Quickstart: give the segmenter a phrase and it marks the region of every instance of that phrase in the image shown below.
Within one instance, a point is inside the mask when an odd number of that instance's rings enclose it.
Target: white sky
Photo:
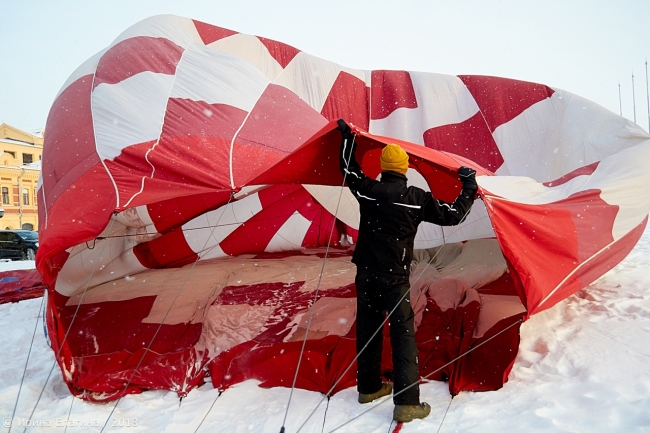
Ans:
[[[149,16],[168,13],[189,17],[244,33],[255,34],[287,43],[311,54],[357,69],[398,69],[453,74],[493,75],[541,83],[578,94],[619,114],[618,82],[621,87],[623,116],[633,120],[632,72],[635,76],[636,121],[648,131],[645,60],[650,56],[650,0],[504,0],[500,1],[478,0],[330,0],[317,2],[308,0],[75,0],[3,0],[1,10],[0,43],[2,58],[0,69],[1,94],[0,121],[28,131],[43,128],[54,97],[69,75],[85,60],[105,47],[126,28]]]

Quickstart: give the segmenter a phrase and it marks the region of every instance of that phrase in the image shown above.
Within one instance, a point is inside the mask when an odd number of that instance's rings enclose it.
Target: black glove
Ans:
[[[338,123],[337,130],[341,131],[342,137],[342,138],[346,139],[351,137],[351,130],[350,128],[343,119],[340,119],[336,122]]]
[[[475,170],[465,166],[463,166],[458,169],[458,174],[461,181],[463,185],[463,189],[470,191],[473,193],[477,191],[478,187],[477,183],[475,178],[476,172]]]

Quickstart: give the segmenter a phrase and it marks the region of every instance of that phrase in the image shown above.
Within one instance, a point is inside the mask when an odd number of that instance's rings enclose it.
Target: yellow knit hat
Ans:
[[[405,175],[408,169],[409,156],[398,144],[389,144],[383,148],[380,160],[381,170],[384,171],[394,171]]]

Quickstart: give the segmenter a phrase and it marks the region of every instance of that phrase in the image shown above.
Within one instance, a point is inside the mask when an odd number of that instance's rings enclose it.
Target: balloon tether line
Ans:
[[[449,403],[446,409],[440,424],[438,428],[436,433],[439,433],[441,428],[443,424],[450,407],[453,400],[455,396],[453,394],[450,399]]]
[[[194,432],[195,433],[197,433],[200,428],[207,417],[211,411],[218,398],[222,395],[223,391],[224,390],[220,390],[217,396],[212,403],[209,409],[204,416]]]
[[[361,354],[368,346],[372,340],[383,328],[386,322],[397,308],[410,292],[412,287],[420,278],[442,249],[447,244],[443,243],[433,257],[429,260],[424,268],[412,283],[409,283],[409,288],[399,300],[390,312],[389,312],[380,325],[357,354],[338,378],[326,395],[330,395],[331,393]],[[301,425],[297,431],[299,433],[313,415],[324,399],[321,399],[320,401]],[[471,209],[471,206],[461,219],[458,225],[462,224]],[[404,389],[407,390],[410,386]],[[456,231],[459,230],[457,227]]]
[[[482,346],[508,330],[517,324],[523,322],[523,318],[519,318],[514,322],[491,337],[471,348],[439,368],[423,377],[425,379],[436,373],[472,352],[476,349]],[[334,432],[365,414],[373,410],[389,400],[386,399],[355,416],[344,423],[331,430],[330,433]],[[420,382],[415,382],[398,392],[394,394],[393,397],[398,395],[414,386]]]
[[[66,341],[68,336],[82,303],[91,281],[97,268],[97,266],[101,260],[107,243],[103,243],[99,258],[95,264],[80,298],[72,318],[57,352],[45,382],[41,390],[34,407],[28,419],[32,419],[35,411],[38,405],[49,380]],[[111,222],[109,226],[108,232],[111,232],[114,221],[114,217],[111,217]],[[23,433],[27,430],[27,426],[25,426]]]
[[[138,369],[152,345],[174,304],[178,298],[193,271],[201,256],[199,252],[196,259],[193,263],[185,279],[181,285],[158,326],[148,345],[144,351],[120,395],[116,403],[109,414],[100,432],[103,432],[106,427],[116,408],[123,397]],[[234,191],[230,193],[230,197],[219,217],[216,224],[218,225],[219,222],[226,210],[226,206],[231,202],[235,193]],[[204,251],[208,243],[214,232],[214,226],[209,236],[207,237],[204,245],[200,252]]]
[[[8,433],[10,433],[18,404],[24,380],[28,363],[30,357],[34,342],[36,331],[41,313],[43,309],[43,304],[45,296],[43,295],[41,298],[41,304],[40,304],[32,337],[27,357],[25,363],[24,370],[22,375],[16,400],[10,421]]]
[[[346,180],[347,170],[343,175],[343,181],[341,187],[340,193],[332,222],[332,224],[321,270],[315,292],[313,302],[311,306],[308,320],[306,328],[292,385],[280,432],[281,433],[285,433],[285,425],[297,379],[308,336],[313,314],[318,297],[319,290],[327,259],[332,238],[334,229],[336,225],[336,220]],[[348,159],[346,162],[346,168],[349,167],[349,162],[352,157],[352,150]],[[356,133],[352,136],[351,149],[353,149]],[[344,139],[343,145],[347,145],[347,139]],[[331,390],[326,394],[329,397]]]

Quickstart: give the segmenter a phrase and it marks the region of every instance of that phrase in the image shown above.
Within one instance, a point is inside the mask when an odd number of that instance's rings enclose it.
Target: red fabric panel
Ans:
[[[338,167],[338,154],[340,147],[340,132],[335,130],[336,122],[331,121],[295,151],[258,176],[249,181],[248,185],[271,184],[296,184],[294,183],[340,186],[343,180]],[[453,201],[462,187],[457,175],[457,170],[462,164],[476,169],[479,175],[494,175],[490,171],[463,157],[434,150],[430,148],[386,137],[377,136],[356,129],[357,160],[361,161],[363,169],[373,175],[373,170],[377,165],[375,156],[387,143],[397,143],[410,155],[410,166],[416,167],[427,180],[432,191],[437,198],[448,201]],[[366,158],[366,153],[375,151]]]
[[[307,311],[315,293],[298,291],[304,282],[299,282],[289,285],[282,283],[272,283],[249,286],[227,286],[217,299],[214,304],[231,305],[245,303],[255,305],[274,305],[278,308],[273,312],[265,325],[265,331],[250,341],[234,347],[220,354],[210,364],[211,379],[215,388],[224,389],[244,380],[254,378],[262,382],[261,386],[291,386],[298,358],[302,345],[302,341],[282,342],[290,330],[288,325],[292,317],[300,311]],[[321,392],[327,392],[345,368],[355,357],[354,340],[348,336],[354,331],[354,327],[346,337],[330,336],[315,340],[308,338],[296,386],[300,388]],[[355,297],[354,285],[338,289],[319,292],[319,297]],[[356,383],[356,368],[352,367],[333,392],[349,387]]]
[[[553,187],[561,185],[568,182],[574,178],[583,175],[590,175],[594,173],[600,162],[598,161],[583,167],[581,167],[553,181],[543,183],[543,185],[549,187]]]
[[[275,234],[300,207],[307,202],[315,203],[310,194],[299,185],[284,186],[279,184],[259,192],[259,196],[263,206],[263,210],[256,214],[236,229],[220,243],[220,247],[227,254],[235,256],[242,254],[263,252]]]
[[[459,359],[454,365],[454,372],[449,384],[450,394],[456,395],[463,391],[490,391],[500,389],[507,380],[516,358],[520,341],[519,332],[521,324],[516,325],[491,340],[487,341],[499,332],[511,325],[524,316],[525,312],[502,320],[496,324],[479,339],[471,338],[458,355],[462,355],[473,348],[476,348]],[[476,347],[483,342],[482,346]]]
[[[162,233],[181,226],[190,220],[204,213],[217,208],[227,203],[230,198],[230,192],[213,192],[196,195],[188,195],[149,204],[147,207],[147,211],[155,226],[157,231]]]
[[[517,296],[518,293],[515,287],[515,283],[510,272],[505,272],[501,277],[494,281],[480,288],[476,289],[479,294],[496,295]]]
[[[582,266],[543,304],[530,312],[531,315],[547,309],[581,289],[587,286],[620,263],[632,250],[643,234],[648,220],[647,216],[642,223],[634,229],[611,245],[607,249],[602,251],[587,263]]]
[[[284,87],[272,84],[267,87],[250,114],[246,122],[237,137],[233,150],[232,165],[233,175],[236,186],[244,186],[249,181],[288,155],[303,144],[326,125],[327,121],[304,102],[294,93]],[[255,164],[250,163],[255,160]]]
[[[507,202],[489,197],[485,199],[495,231],[503,252],[521,279],[526,295],[525,305],[531,315],[538,310],[541,302],[579,265],[612,242],[612,228],[618,207],[607,204],[601,199],[599,189],[581,192],[561,201],[547,205],[528,205],[512,202]],[[558,301],[584,287],[578,280],[569,280],[564,283],[561,292],[565,294],[553,302],[546,302],[543,308],[548,308]]]
[[[146,36],[136,36],[124,40],[113,46],[103,54],[97,66],[93,89],[102,83],[113,84],[118,83],[141,72],[149,72],[173,75],[184,49],[166,38],[157,38]]]
[[[196,20],[192,20],[198,33],[202,40],[205,45],[207,45],[218,40],[237,34],[238,32],[215,26]]]
[[[449,309],[443,312],[432,299],[427,298],[427,306],[423,314],[422,321],[416,332],[416,341],[418,345],[420,375],[431,380],[448,380],[453,376],[455,365],[451,364],[441,369],[441,367],[448,363],[458,356],[471,339],[472,334],[478,319],[480,304],[476,301],[460,305],[455,309]],[[434,373],[437,369],[441,370]]]
[[[157,168],[157,176],[171,181],[230,189],[230,170],[228,164],[232,139],[248,113],[238,108],[223,104],[208,104],[204,102],[184,99],[170,99],[165,117],[164,127],[159,144],[149,158]]]
[[[42,165],[42,176],[46,204],[49,208],[55,203],[59,196],[69,189],[72,184],[94,166],[100,162],[96,150],[90,100],[92,80],[92,74],[80,78],[67,87],[54,102],[48,116],[46,127],[47,133],[44,138],[43,160],[48,162]],[[103,191],[99,194],[110,194],[110,192]],[[67,155],[63,159],[60,155]]]
[[[411,78],[408,71],[373,70],[372,72],[371,85],[371,119],[376,120],[383,119],[399,108],[417,108],[418,106]]]
[[[61,352],[60,364],[66,371],[63,376],[71,392],[83,399],[93,401],[107,401],[116,399],[120,396],[159,326],[155,323],[140,323],[148,315],[155,298],[151,296],[128,300],[81,305]],[[194,346],[201,334],[202,324],[178,324],[174,325],[162,325],[151,346],[151,351],[147,352],[125,394],[138,393],[148,389],[163,389],[177,391],[181,396],[202,382],[205,372],[201,367],[208,359],[198,359]],[[77,306],[65,306],[68,298],[50,290],[46,318],[47,326],[53,349],[56,353],[63,342]]]
[[[152,269],[181,267],[187,264],[195,262],[199,257],[190,247],[187,243],[181,229],[177,229],[167,233],[162,236],[151,241],[138,244],[133,248],[133,252],[142,265]]]
[[[528,108],[536,103],[552,96],[555,91],[544,85],[522,81],[490,76],[481,76],[462,75],[458,76],[468,89],[476,101],[486,121],[489,128],[492,133],[499,126],[512,120]]]
[[[272,57],[280,64],[283,69],[287,66],[300,51],[297,49],[284,43],[257,36],[257,37],[267,49]]]
[[[111,214],[115,207],[115,197],[113,185],[107,175],[104,167],[99,163],[74,181],[53,205],[47,204],[47,219],[39,219],[39,249],[36,259],[36,266],[43,278],[44,284],[51,284],[62,265],[58,258],[53,264],[49,261],[66,249],[85,241],[90,241],[100,234],[109,223]],[[73,214],[69,209],[76,209]],[[38,207],[43,207],[41,202]]]
[[[315,215],[311,219],[312,223],[304,238],[303,242],[301,246],[305,248],[325,246],[329,243],[330,247],[336,247],[340,245],[339,242],[341,232],[339,227],[346,227],[343,223],[336,219],[327,211],[322,208],[316,211]],[[318,204],[315,208],[320,207]]]
[[[66,341],[76,357],[84,357],[123,351],[134,352],[140,348],[148,346],[159,326],[159,323],[141,323],[149,314],[157,296],[145,296],[126,300],[67,306],[63,305],[57,305],[57,312],[63,326],[67,329],[77,310],[73,327],[84,332],[71,332]],[[195,324],[182,323],[173,325],[163,324],[151,346],[152,351],[160,353],[174,352],[181,348],[192,347],[198,341],[202,327],[201,323]]]
[[[369,114],[368,105],[369,89],[362,80],[342,70],[338,76],[331,89],[321,111],[321,115],[330,120],[337,120],[342,117],[346,122],[354,125],[364,130],[369,130]]]
[[[219,190],[230,192],[230,171],[227,163],[215,164],[216,161],[229,161],[231,139],[246,115],[244,111],[228,105],[220,104],[212,104],[184,99],[169,99],[162,135],[159,142],[152,141],[129,146],[113,161],[105,161],[120,189],[121,205],[131,207],[188,195],[213,192]],[[145,176],[144,189],[130,202],[131,197],[142,189],[142,180]]]
[[[423,135],[425,145],[431,148],[456,154],[468,158],[487,169],[494,172],[502,165],[504,161],[495,141],[480,112],[479,112],[464,122],[437,127],[426,130]]]
[[[205,371],[201,367],[207,360],[199,357],[193,347],[189,347],[178,351],[160,354],[140,348],[136,352],[132,353],[123,350],[115,353],[104,355],[70,358],[75,366],[75,374],[72,382],[65,381],[72,394],[86,401],[99,402],[106,402],[118,399],[123,395],[136,394],[149,390],[170,390],[176,392],[180,397],[184,397],[192,389],[204,383]],[[124,389],[135,370],[135,373],[127,389]]]
[[[44,287],[40,274],[35,270],[13,270],[11,271],[0,272],[0,304],[12,302],[18,302],[22,300],[40,297],[43,296]]]

